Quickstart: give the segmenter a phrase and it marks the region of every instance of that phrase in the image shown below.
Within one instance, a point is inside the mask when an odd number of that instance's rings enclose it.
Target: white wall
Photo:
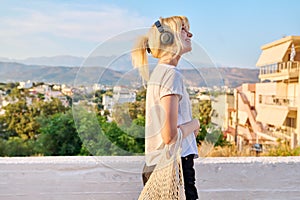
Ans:
[[[137,198],[142,187],[141,177],[140,173],[143,165],[143,157],[33,157],[29,158],[0,158],[0,199],[3,200],[74,200],[103,200],[110,199],[132,200]],[[246,158],[200,158],[195,161],[197,184],[198,191],[201,199],[223,200],[226,199],[268,199],[272,200],[293,199],[300,199],[300,157],[248,157]]]
[[[221,127],[225,130],[229,127],[227,125],[228,115],[228,105],[226,101],[226,95],[219,95],[211,102],[212,110],[214,111],[212,116],[211,117],[211,121],[212,123],[217,125]]]

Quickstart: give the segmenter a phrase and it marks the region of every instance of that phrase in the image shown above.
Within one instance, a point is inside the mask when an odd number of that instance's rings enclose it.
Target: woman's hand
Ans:
[[[178,128],[180,128],[183,134],[183,137],[186,137],[188,134],[193,133],[194,133],[195,137],[197,137],[200,127],[200,124],[198,119],[194,119],[186,123],[179,125]]]
[[[196,136],[197,138],[200,128],[200,123],[198,119],[192,119],[196,121],[195,124],[196,122],[196,127],[197,127],[194,131],[195,138]]]
[[[196,121],[197,127],[194,131],[195,138],[196,137],[197,137],[199,133],[200,127],[200,123],[198,119],[192,119]]]

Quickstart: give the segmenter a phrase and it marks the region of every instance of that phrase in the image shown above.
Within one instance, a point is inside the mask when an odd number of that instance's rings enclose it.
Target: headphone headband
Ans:
[[[164,28],[162,26],[159,20],[155,22],[155,25],[160,33],[163,33],[164,32]]]

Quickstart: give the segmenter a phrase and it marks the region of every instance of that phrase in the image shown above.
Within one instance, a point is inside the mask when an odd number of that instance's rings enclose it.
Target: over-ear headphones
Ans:
[[[155,25],[160,33],[161,33],[160,38],[161,43],[165,45],[169,45],[173,43],[174,36],[173,35],[171,32],[164,30],[164,29],[161,24],[159,20],[155,22]]]

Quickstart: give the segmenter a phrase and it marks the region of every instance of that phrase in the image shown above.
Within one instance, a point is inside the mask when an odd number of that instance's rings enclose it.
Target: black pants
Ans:
[[[195,179],[194,160],[194,155],[189,155],[185,157],[180,158],[182,159],[183,176],[184,180],[184,184],[185,190],[186,200],[194,200],[198,199],[197,188],[196,190],[195,183]],[[142,176],[143,180],[143,184],[145,185],[149,178],[155,167],[156,166],[148,166],[144,165],[143,173]]]

